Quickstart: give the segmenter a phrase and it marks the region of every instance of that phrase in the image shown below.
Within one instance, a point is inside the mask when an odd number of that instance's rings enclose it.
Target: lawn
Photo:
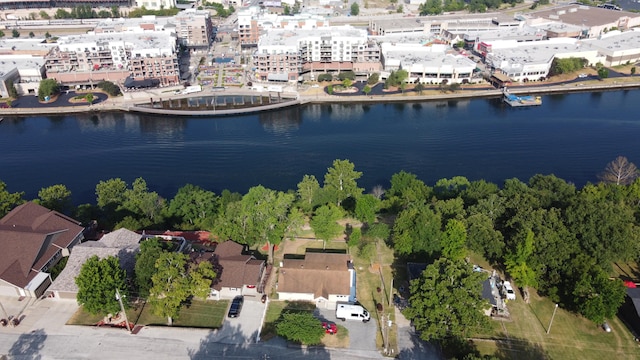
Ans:
[[[283,312],[308,312],[313,313],[316,308],[315,304],[311,302],[301,301],[270,301],[266,312],[261,334],[261,339],[265,341],[277,336],[276,331],[276,326],[279,321]],[[325,335],[322,341],[322,345],[334,348],[345,348],[349,346],[348,330],[341,325],[337,324],[338,331],[336,335]]]
[[[473,341],[482,354],[497,354],[500,358],[535,359],[545,358],[560,359],[640,359],[640,348],[626,328],[617,317],[610,322],[613,331],[609,333],[604,332],[599,326],[582,317],[559,308],[549,329],[555,305],[549,299],[541,297],[531,291],[531,304],[525,304],[520,296],[518,300],[507,303],[511,316],[511,321],[492,320],[492,329],[490,333],[480,335],[484,340]]]
[[[222,324],[228,307],[229,301],[225,300],[218,301],[206,300],[193,300],[189,306],[185,306],[180,310],[179,315],[173,322],[173,326],[180,327],[209,328],[219,328]],[[127,316],[129,320],[137,325],[152,325],[165,326],[168,320],[152,314],[150,305],[140,302],[138,305],[134,304],[127,311]],[[67,325],[94,325],[104,318],[104,315],[94,315],[90,314],[81,307],[68,321]]]

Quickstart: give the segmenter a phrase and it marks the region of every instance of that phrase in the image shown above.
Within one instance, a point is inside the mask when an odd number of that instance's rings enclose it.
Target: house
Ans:
[[[75,280],[85,262],[90,258],[95,255],[102,259],[110,256],[114,256],[118,258],[121,266],[127,273],[128,278],[132,278],[134,274],[135,262],[135,256],[139,252],[141,235],[127,229],[121,228],[121,229],[105,234],[99,241],[88,241],[77,245],[72,250],[64,270],[57,277],[48,290],[49,297],[60,299],[76,299],[78,290]]]
[[[71,248],[83,240],[83,228],[79,222],[58,212],[50,210],[33,202],[28,202],[15,208],[0,220],[0,295],[9,296],[17,296],[38,297],[42,296],[51,283],[50,269],[55,266],[62,257],[68,256]]]
[[[280,300],[303,300],[315,302],[318,308],[335,309],[338,302],[356,302],[356,277],[353,264],[348,254],[334,253],[323,253],[307,252],[303,259],[285,259],[281,262],[277,288],[278,295]]]
[[[217,245],[215,252],[192,253],[192,260],[197,261],[211,261],[214,265],[217,275],[212,285],[211,293],[209,297],[214,299],[229,298],[233,298],[238,295],[253,296],[257,296],[261,291],[260,285],[265,275],[265,270],[266,264],[264,260],[257,259],[252,255],[246,253],[245,246],[232,241],[226,241]]]

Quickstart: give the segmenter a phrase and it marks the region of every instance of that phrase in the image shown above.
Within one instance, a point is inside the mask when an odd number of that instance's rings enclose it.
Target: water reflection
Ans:
[[[258,116],[258,120],[262,126],[267,132],[279,135],[288,134],[297,131],[302,123],[302,111],[300,107],[295,107],[277,111],[260,112]]]

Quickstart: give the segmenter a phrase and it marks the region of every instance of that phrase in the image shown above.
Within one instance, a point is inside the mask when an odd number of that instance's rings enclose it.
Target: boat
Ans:
[[[503,101],[509,105],[513,107],[533,106],[537,106],[542,104],[542,100],[540,96],[524,95],[526,96],[518,96],[510,93],[505,86],[503,89]]]

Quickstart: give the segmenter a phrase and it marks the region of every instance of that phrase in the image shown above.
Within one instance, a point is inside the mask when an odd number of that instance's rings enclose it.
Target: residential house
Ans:
[[[247,254],[245,246],[232,241],[226,241],[217,245],[215,252],[192,253],[191,260],[198,261],[211,261],[214,265],[217,275],[213,283],[210,296],[209,297],[215,299],[228,298],[232,298],[239,295],[252,296],[256,296],[261,293],[261,286],[265,272],[266,264],[264,260],[256,259],[252,254]]]
[[[356,277],[353,264],[348,254],[334,253],[323,253],[307,252],[303,259],[284,259],[281,263],[277,286],[278,295],[280,300],[305,300],[315,302],[318,308],[335,309],[338,302],[356,302]]]
[[[133,278],[134,274],[136,255],[139,251],[140,245],[141,235],[126,229],[122,228],[106,234],[99,241],[88,241],[77,245],[72,250],[64,270],[57,277],[48,290],[49,297],[60,299],[76,299],[78,290],[75,280],[85,262],[94,255],[102,259],[110,256],[114,256],[118,258],[121,267],[126,271],[129,278]]]
[[[51,283],[50,269],[55,266],[62,257],[68,256],[71,248],[83,240],[83,228],[79,222],[58,212],[50,210],[33,202],[28,202],[15,208],[0,220],[0,295],[9,296],[17,296],[38,297],[42,296]]]

